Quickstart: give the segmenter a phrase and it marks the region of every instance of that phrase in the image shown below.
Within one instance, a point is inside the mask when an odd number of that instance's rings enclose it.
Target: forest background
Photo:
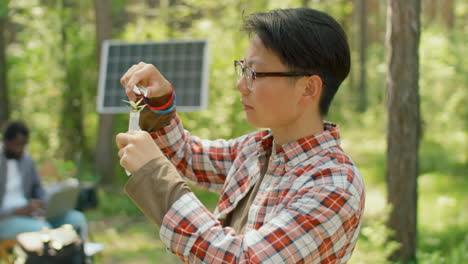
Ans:
[[[386,225],[390,208],[387,204],[386,173],[386,136],[387,132],[386,83],[387,73],[385,36],[386,32],[387,0],[261,0],[257,1],[235,0],[214,1],[202,0],[114,0],[110,1],[34,0],[0,0],[0,124],[9,119],[24,119],[32,130],[29,149],[47,183],[59,178],[76,177],[82,180],[99,184],[100,205],[97,210],[87,211],[94,239],[107,247],[97,259],[97,263],[177,263],[177,259],[167,252],[158,237],[158,229],[147,220],[122,192],[127,176],[118,164],[114,140],[116,133],[127,130],[128,114],[99,115],[96,111],[99,53],[98,44],[103,37],[131,42],[162,41],[173,39],[207,39],[210,43],[210,75],[208,109],[193,113],[179,113],[186,129],[200,137],[210,139],[236,137],[255,129],[246,123],[237,91],[232,61],[243,57],[249,38],[238,30],[244,16],[254,12],[280,8],[307,6],[330,13],[342,24],[348,35],[352,51],[352,72],[336,96],[327,119],[340,124],[342,132],[342,146],[352,157],[360,169],[367,187],[367,197],[365,217],[357,248],[350,263],[388,263],[387,258],[398,249],[398,243],[388,240],[393,232]],[[468,77],[468,22],[468,0],[422,0],[419,58],[419,89],[422,132],[420,136],[417,210],[418,218],[417,258],[419,263],[468,263]],[[195,192],[208,207],[214,209],[218,195],[194,188]]]

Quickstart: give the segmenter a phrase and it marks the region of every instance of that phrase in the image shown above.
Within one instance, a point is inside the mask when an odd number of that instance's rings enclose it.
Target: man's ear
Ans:
[[[323,87],[323,83],[321,77],[318,75],[311,75],[313,76],[308,76],[303,85],[304,85],[303,92],[301,100],[301,104],[308,104],[319,101],[322,91]]]

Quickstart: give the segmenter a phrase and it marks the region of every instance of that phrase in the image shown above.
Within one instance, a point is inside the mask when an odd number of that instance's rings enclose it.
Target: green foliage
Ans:
[[[56,102],[60,101],[60,91],[56,85],[62,81],[63,73],[54,58],[54,52],[59,40],[54,30],[58,30],[55,21],[60,21],[57,13],[48,14],[46,20],[46,10],[39,6],[38,1],[11,1],[10,5],[12,22],[22,26],[23,30],[16,35],[18,41],[8,47],[9,78],[10,98],[15,98],[15,103],[12,108],[12,117],[25,119],[33,129],[31,147],[33,152],[41,153],[46,157],[51,157],[58,148],[58,131],[49,129],[57,126],[56,120],[61,106]]]
[[[60,10],[60,1],[17,0],[8,2],[9,18],[16,32],[7,32],[10,42],[8,49],[8,78],[13,118],[25,119],[32,129],[29,152],[41,163],[52,160],[62,178],[73,172],[81,179],[98,181],[92,172],[93,160],[84,153],[91,151],[96,144],[97,115],[95,111],[97,76],[94,13],[90,1],[76,1],[77,9]],[[468,183],[466,176],[468,169],[468,95],[468,64],[465,59],[468,52],[468,26],[460,25],[449,32],[438,24],[423,27],[420,50],[420,79],[421,111],[423,119],[423,136],[420,149],[420,162],[418,218],[419,239],[418,250],[419,263],[468,263],[468,212],[466,208]],[[209,104],[207,109],[196,113],[179,113],[186,129],[198,136],[209,139],[237,137],[255,129],[245,122],[245,115],[241,108],[239,93],[236,89],[232,61],[243,57],[249,38],[239,30],[243,17],[253,12],[282,7],[299,7],[303,2],[297,0],[245,1],[237,0],[215,1],[201,0],[161,1],[162,7],[149,8],[146,1],[130,1],[112,0],[112,13],[114,21],[113,36],[130,42],[161,41],[172,39],[208,39],[210,43],[210,60]],[[385,46],[379,42],[371,42],[368,49],[368,111],[359,115],[355,111],[359,94],[351,77],[340,88],[327,119],[340,123],[342,130],[342,145],[359,167],[367,186],[366,212],[357,248],[351,263],[385,263],[387,256],[396,249],[396,245],[385,241],[391,231],[384,226],[387,215],[385,199],[386,125],[385,95],[386,77]],[[120,190],[128,179],[123,169],[116,163],[115,174],[119,175],[115,184],[119,191],[109,189],[99,190],[100,210],[87,212],[97,241],[106,243],[105,263],[150,263],[148,259],[175,263],[158,239],[157,228],[146,220],[138,209]],[[81,110],[85,138],[76,159],[66,161],[61,157],[63,132],[59,116],[67,116],[67,89],[67,79],[82,97]],[[310,7],[321,9],[348,23],[354,6],[350,1],[309,1]],[[219,196],[191,186],[196,194],[208,208],[213,209]],[[128,126],[128,114],[116,115],[115,132],[127,131]],[[460,21],[466,17],[468,6],[465,2],[457,2],[456,16]],[[68,21],[65,32],[61,32],[64,21]],[[63,46],[63,35],[67,40],[67,45]],[[116,147],[111,155],[118,156]],[[0,7],[0,12],[7,10]]]
[[[371,219],[367,218],[362,227],[356,251],[351,259],[350,264],[365,263],[376,263],[387,264],[391,263],[388,259],[400,246],[396,241],[387,241],[392,234],[394,232],[388,228],[386,224],[390,210],[387,208]]]
[[[439,142],[444,142],[443,145],[447,144],[456,149],[461,146],[466,146],[461,151],[457,152],[450,151],[454,160],[463,163],[468,163],[468,107],[465,106],[468,99],[468,89],[465,88],[468,83],[468,65],[465,61],[465,55],[468,51],[466,44],[468,40],[466,32],[467,28],[456,29],[447,37],[446,33],[436,26],[432,26],[428,31],[423,34],[421,44],[421,79],[420,84],[421,102],[421,108],[424,121],[423,131],[425,138]],[[447,141],[447,135],[449,132],[451,140]]]
[[[214,211],[219,199],[219,195],[215,193],[207,191],[195,185],[190,184],[191,189],[194,193],[202,202],[209,210]]]
[[[10,16],[12,23],[16,24],[19,29],[14,36],[16,41],[8,46],[8,78],[10,90],[10,97],[15,102],[12,106],[12,118],[25,120],[32,130],[30,151],[41,160],[48,160],[52,158],[61,158],[62,140],[63,135],[59,122],[61,114],[71,110],[70,105],[64,105],[63,94],[66,90],[66,75],[74,85],[72,91],[79,91],[83,98],[94,98],[96,93],[97,75],[97,68],[95,56],[93,13],[88,3],[82,2],[74,10],[79,19],[66,26],[66,30],[62,33],[62,23],[66,22],[65,17],[70,15],[71,10],[64,10],[64,12],[55,5],[51,6],[43,5],[41,1],[34,0],[20,1],[10,1]],[[95,127],[94,119],[91,115],[95,115],[95,100],[83,100],[82,111],[83,121],[86,125],[85,132],[94,137]],[[92,147],[81,144],[82,149],[76,151],[79,153]],[[62,37],[66,36],[68,45],[64,47]],[[77,100],[71,99],[72,104]]]
[[[460,242],[462,243],[453,244],[453,248],[449,249],[450,250],[437,249],[434,251],[418,251],[418,257],[419,263],[430,264],[457,264],[468,263],[468,236],[465,231],[465,238]]]
[[[99,190],[98,197],[99,201],[103,201],[99,205],[99,211],[95,212],[95,217],[102,216],[137,216],[142,214],[132,201],[123,193],[123,189],[118,191],[114,191],[107,189],[103,190]]]
[[[467,130],[466,105],[461,106],[460,101],[467,102],[466,91],[466,69],[457,63],[463,56],[465,38],[459,30],[452,32],[452,42],[447,41],[446,33],[435,27],[424,33],[421,43],[421,61],[420,82],[421,106],[424,119],[424,131],[420,146],[420,175],[418,179],[418,263],[451,263],[460,264],[466,262],[466,236],[468,232],[467,209],[468,199],[466,192],[468,185],[466,174],[468,170],[467,155]],[[370,57],[369,78],[369,87],[374,90],[370,95],[371,107],[366,113],[359,115],[350,110],[352,91],[345,85],[339,93],[334,106],[340,110],[331,113],[330,118],[342,124],[342,146],[351,156],[357,164],[365,180],[367,187],[366,214],[360,239],[351,263],[384,263],[384,256],[388,255],[389,246],[371,239],[387,235],[384,225],[376,219],[384,213],[377,209],[385,206],[385,159],[386,144],[385,139],[386,114],[382,105],[385,86],[385,68],[382,61],[374,60],[383,53],[383,47],[370,47],[374,56]]]
[[[97,67],[91,67],[83,70],[82,65],[96,65],[96,57],[95,46],[89,46],[90,40],[94,43],[94,39],[89,36],[94,33],[94,17],[93,12],[90,12],[91,2],[78,2],[62,1],[61,3],[49,8],[48,12],[57,12],[61,18],[58,22],[60,31],[56,33],[61,35],[60,43],[58,48],[62,48],[63,52],[62,56],[57,57],[58,62],[64,69],[63,88],[61,95],[61,112],[59,124],[59,128],[61,132],[60,143],[61,148],[60,152],[60,156],[66,159],[78,160],[80,155],[88,156],[90,151],[86,144],[86,136],[83,129],[86,115],[85,114],[88,109],[94,111],[94,101],[85,100],[95,94],[96,76],[96,71]]]
[[[54,164],[60,178],[60,179],[64,180],[75,176],[77,171],[76,165],[75,163],[71,161],[59,160],[54,160]]]

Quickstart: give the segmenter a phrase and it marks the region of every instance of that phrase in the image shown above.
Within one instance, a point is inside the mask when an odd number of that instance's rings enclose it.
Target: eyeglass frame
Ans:
[[[246,65],[244,65],[245,60],[234,60],[234,64],[236,75],[238,79],[238,81],[242,79],[241,78],[245,77],[245,70],[246,68],[250,70],[252,72],[251,77],[252,81],[256,79],[258,77],[289,77],[306,76],[310,76],[314,75],[314,73],[306,72],[257,72],[253,70],[253,69]],[[242,76],[239,77],[237,69],[238,65],[242,68],[241,69]],[[253,91],[253,87],[249,87],[249,85],[247,85],[247,88],[251,91]],[[249,84],[247,83],[247,78],[246,80],[246,84]]]

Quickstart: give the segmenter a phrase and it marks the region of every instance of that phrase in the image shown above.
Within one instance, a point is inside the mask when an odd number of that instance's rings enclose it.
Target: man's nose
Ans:
[[[237,81],[236,87],[239,92],[244,95],[246,95],[250,93],[250,91],[247,87],[245,79],[245,77],[243,77]]]

